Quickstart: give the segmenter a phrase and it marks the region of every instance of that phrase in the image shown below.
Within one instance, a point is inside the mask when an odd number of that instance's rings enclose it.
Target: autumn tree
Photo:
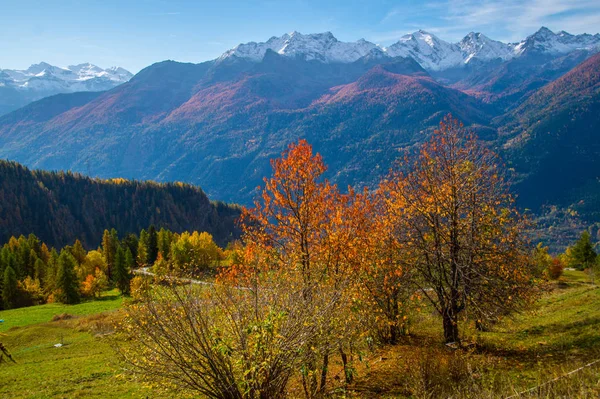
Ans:
[[[442,317],[445,342],[459,342],[459,318],[463,315],[474,320],[480,327],[521,306],[528,300],[532,289],[532,266],[523,235],[523,219],[514,207],[511,195],[496,156],[477,140],[474,134],[448,115],[416,155],[405,159],[406,172],[401,171],[393,173],[388,180],[388,201],[397,204],[398,222],[403,224],[404,240],[408,247],[412,264],[418,277],[412,281]]]
[[[548,277],[553,280],[558,280],[561,276],[563,273],[564,267],[562,261],[558,258],[554,258],[551,262],[547,269]]]
[[[409,266],[410,261],[404,241],[405,235],[394,211],[399,206],[397,197],[392,207],[387,200],[386,186],[383,184],[373,193],[366,191],[355,196],[349,218],[354,221],[356,231],[354,243],[357,253],[358,279],[360,284],[359,295],[364,304],[364,312],[373,325],[375,335],[381,343],[396,344],[402,333],[407,331],[409,303],[414,295],[414,288],[410,283],[412,276],[412,270]]]
[[[185,232],[180,235],[173,238],[170,254],[166,259],[170,259],[176,272],[185,272],[193,274],[207,271],[219,261],[222,255],[222,251],[213,240],[212,235],[205,232],[200,233],[196,232],[191,233]]]
[[[102,290],[105,290],[108,286],[108,280],[106,276],[100,268],[96,268],[95,273],[93,274],[88,274],[82,283],[81,287],[81,291],[83,295],[93,297],[99,297]]]
[[[535,272],[536,276],[540,276],[545,273],[547,273],[553,262],[552,256],[548,253],[549,247],[544,247],[542,243],[538,243],[538,245],[534,248],[533,253],[533,260],[535,267]]]
[[[313,320],[322,332],[319,340],[306,343],[303,349],[306,354],[302,377],[305,397],[313,397],[323,393],[326,389],[330,355],[340,349],[340,340],[350,328],[347,323],[348,318],[340,309],[345,304],[344,297],[351,275],[350,264],[344,254],[353,236],[352,230],[346,228],[345,219],[349,196],[341,195],[336,187],[322,177],[326,167],[320,154],[313,155],[311,146],[303,139],[297,143],[291,144],[281,157],[272,161],[272,177],[266,178],[264,187],[253,208],[243,210],[242,215],[243,238],[253,258],[245,262],[250,265],[255,264],[259,270],[254,270],[249,275],[260,276],[267,272],[288,284],[290,290],[297,290],[305,308],[309,309],[315,306],[315,290],[321,291],[323,296],[327,291],[338,307],[334,315],[326,320]]]

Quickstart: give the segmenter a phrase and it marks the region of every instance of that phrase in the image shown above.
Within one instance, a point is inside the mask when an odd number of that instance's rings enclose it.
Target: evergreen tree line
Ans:
[[[12,237],[0,249],[0,309],[8,309],[52,302],[75,304],[86,298],[98,297],[103,290],[115,287],[124,295],[129,295],[133,268],[155,266],[155,270],[166,272],[180,271],[194,274],[207,271],[225,257],[224,252],[215,242],[209,233],[187,232],[179,234],[163,228],[157,230],[152,224],[147,230],[143,229],[139,235],[130,233],[120,237],[116,229],[104,230],[101,245],[96,249],[87,251],[80,240],[75,240],[74,244],[65,246],[60,250],[50,247],[35,235]]]
[[[71,244],[78,238],[85,248],[92,248],[100,243],[104,228],[113,227],[122,233],[138,233],[141,229],[153,224],[175,232],[192,231],[205,231],[211,234],[220,246],[240,236],[235,221],[240,213],[239,207],[219,202],[211,202],[200,188],[188,184],[145,182],[117,179],[103,180],[69,172],[51,172],[31,170],[15,162],[0,160],[0,242],[6,242],[10,237],[33,233],[48,245],[58,248]]]

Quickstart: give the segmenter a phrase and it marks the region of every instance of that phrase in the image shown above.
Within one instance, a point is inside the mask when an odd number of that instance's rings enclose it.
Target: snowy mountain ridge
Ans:
[[[217,61],[235,57],[258,62],[262,60],[268,50],[290,57],[297,57],[307,60],[315,60],[326,63],[350,63],[368,55],[395,57],[411,57],[425,69],[436,71],[465,66],[474,61],[508,60],[532,52],[555,55],[580,50],[595,52],[600,51],[600,34],[592,35],[588,34],[572,35],[563,31],[555,33],[542,26],[540,30],[518,43],[505,43],[491,39],[480,33],[471,32],[458,43],[449,43],[428,32],[422,30],[403,36],[395,43],[386,48],[362,39],[355,42],[342,42],[336,39],[331,32],[304,35],[297,32],[271,38],[266,42],[252,42],[241,44],[225,52]]]
[[[103,91],[128,81],[133,75],[128,71],[119,67],[113,67],[104,69],[89,63],[69,66],[65,68],[51,65],[42,61],[41,63],[32,65],[27,70],[20,70],[0,69],[0,86],[11,87],[18,90],[63,93],[82,91]]]

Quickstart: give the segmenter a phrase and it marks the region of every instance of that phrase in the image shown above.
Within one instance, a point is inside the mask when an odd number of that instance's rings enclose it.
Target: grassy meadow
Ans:
[[[566,271],[560,282],[550,283],[537,304],[527,311],[507,319],[487,332],[481,332],[472,327],[464,328],[464,341],[472,344],[468,351],[454,351],[442,345],[443,338],[438,330],[439,318],[429,311],[422,311],[414,317],[411,332],[399,345],[381,348],[366,354],[362,362],[357,363],[357,378],[348,390],[341,389],[340,365],[333,361],[331,370],[338,387],[331,395],[337,397],[372,398],[506,397],[536,386],[600,358],[600,287],[590,284],[584,272]],[[123,300],[114,289],[104,293],[101,298],[76,305],[49,304],[0,312],[0,340],[10,351],[17,363],[0,364],[0,398],[160,398],[161,393],[143,386],[123,376],[114,348],[113,323],[118,321]],[[559,397],[580,398],[600,396],[600,362],[520,397]]]

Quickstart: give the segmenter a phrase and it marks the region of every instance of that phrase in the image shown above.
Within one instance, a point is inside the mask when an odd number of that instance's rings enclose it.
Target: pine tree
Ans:
[[[148,232],[148,242],[147,263],[149,266],[153,265],[156,260],[158,256],[158,239],[156,230],[154,225],[150,225]]]
[[[17,284],[17,277],[15,272],[12,267],[9,266],[5,268],[3,279],[2,300],[4,309],[10,309],[16,307],[16,302],[18,289]]]
[[[133,258],[130,251],[125,252],[122,246],[119,246],[117,250],[115,258],[115,262],[114,277],[116,285],[123,295],[129,295],[130,283],[131,278],[130,273],[130,269],[127,264],[133,264]]]
[[[79,285],[76,277],[75,270],[76,261],[69,251],[63,249],[58,259],[58,268],[56,286],[57,284],[57,300],[66,304],[72,304],[79,303],[80,299],[79,290]]]

